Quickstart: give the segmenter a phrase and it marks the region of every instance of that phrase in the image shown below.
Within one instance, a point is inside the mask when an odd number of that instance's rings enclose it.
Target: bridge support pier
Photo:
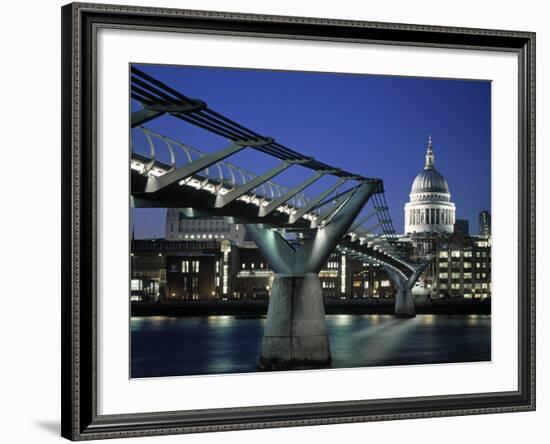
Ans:
[[[397,290],[395,301],[394,315],[397,317],[406,318],[415,317],[416,313],[414,297],[412,293],[412,288],[422,273],[426,268],[430,262],[426,262],[419,265],[408,279],[405,276],[394,269],[387,266],[383,266]]]
[[[247,231],[275,272],[275,279],[273,283],[259,364],[259,368],[266,370],[274,370],[321,367],[330,365],[331,357],[322,292],[318,274],[330,255],[379,184],[377,180],[368,180],[360,184],[357,188],[333,215],[327,223],[310,232],[299,245],[291,245],[279,231],[256,224],[246,224]]]
[[[272,285],[272,291],[265,328],[259,367],[266,370],[279,370],[304,367],[324,367],[330,364],[331,358],[328,334],[325,319],[325,313],[319,276],[315,273],[293,274],[277,274]]]
[[[401,317],[405,318],[410,317],[416,317],[414,297],[410,288],[402,288],[402,289],[398,289],[395,298],[395,305],[394,312],[396,317]]]

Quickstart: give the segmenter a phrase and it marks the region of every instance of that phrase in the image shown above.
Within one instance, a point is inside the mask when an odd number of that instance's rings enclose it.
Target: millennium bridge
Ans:
[[[190,97],[132,66],[131,71],[131,97],[140,104],[140,109],[131,114],[131,205],[135,208],[178,208],[186,218],[225,218],[231,223],[243,224],[275,273],[269,304],[259,365],[263,369],[274,369],[325,366],[331,359],[319,273],[333,251],[338,250],[350,257],[383,267],[397,290],[395,297],[395,315],[399,317],[415,316],[415,304],[411,289],[429,263],[414,262],[398,248],[396,235],[385,196],[382,180],[345,171],[286,147],[275,138],[262,135],[212,109],[203,101]],[[224,139],[225,148],[206,152],[147,128],[146,124],[154,119],[174,119],[174,123],[189,125]],[[270,170],[257,174],[241,167],[230,161],[246,150],[253,150],[267,156],[276,163]],[[276,181],[285,171],[299,166],[310,172],[300,184],[286,187]],[[138,153],[136,147],[138,139],[146,142],[147,154]]]

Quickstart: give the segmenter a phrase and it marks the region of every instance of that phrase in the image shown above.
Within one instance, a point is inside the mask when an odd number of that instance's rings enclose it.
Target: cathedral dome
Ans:
[[[424,193],[430,193],[434,192],[441,193],[449,193],[449,188],[446,180],[439,172],[434,169],[425,169],[417,175],[412,185],[411,194]]]
[[[444,193],[449,194],[449,188],[446,180],[435,168],[435,162],[431,140],[430,136],[427,150],[424,170],[417,175],[412,185],[411,194],[430,193]]]

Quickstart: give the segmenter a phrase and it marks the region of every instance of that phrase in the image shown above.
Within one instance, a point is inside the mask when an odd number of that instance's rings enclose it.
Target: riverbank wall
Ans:
[[[201,316],[222,315],[246,317],[257,317],[267,315],[268,300],[242,300],[240,301],[217,301],[135,302],[131,302],[131,316]],[[491,314],[491,302],[490,298],[484,300],[455,298],[457,299],[425,299],[416,303],[416,314]],[[394,299],[366,298],[347,300],[329,299],[325,300],[325,314],[393,314],[394,306]]]

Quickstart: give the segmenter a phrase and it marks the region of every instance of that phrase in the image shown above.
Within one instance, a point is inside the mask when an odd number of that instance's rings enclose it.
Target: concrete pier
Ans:
[[[428,267],[429,262],[425,262],[418,265],[412,274],[408,278],[395,269],[383,264],[383,267],[392,281],[397,290],[395,298],[395,317],[401,317],[408,318],[416,316],[416,312],[414,296],[412,293],[412,289],[422,273]]]
[[[247,231],[276,274],[268,307],[268,314],[260,358],[259,367],[266,370],[275,370],[305,367],[309,368],[327,366],[331,359],[320,280],[318,275],[321,268],[328,259],[340,240],[347,232],[364,205],[379,185],[378,180],[366,180],[357,187],[337,210],[327,216],[327,222],[311,230],[299,245],[292,244],[278,231],[260,224],[246,224]]]
[[[416,315],[414,296],[413,295],[411,289],[407,288],[402,289],[398,289],[395,299],[395,316],[397,317],[406,318],[415,317]]]
[[[314,273],[307,273],[299,275],[277,274],[273,283],[271,296],[264,335],[259,367],[265,370],[285,370],[283,369],[322,367],[329,365],[331,361],[330,349],[320,282],[318,275]]]

